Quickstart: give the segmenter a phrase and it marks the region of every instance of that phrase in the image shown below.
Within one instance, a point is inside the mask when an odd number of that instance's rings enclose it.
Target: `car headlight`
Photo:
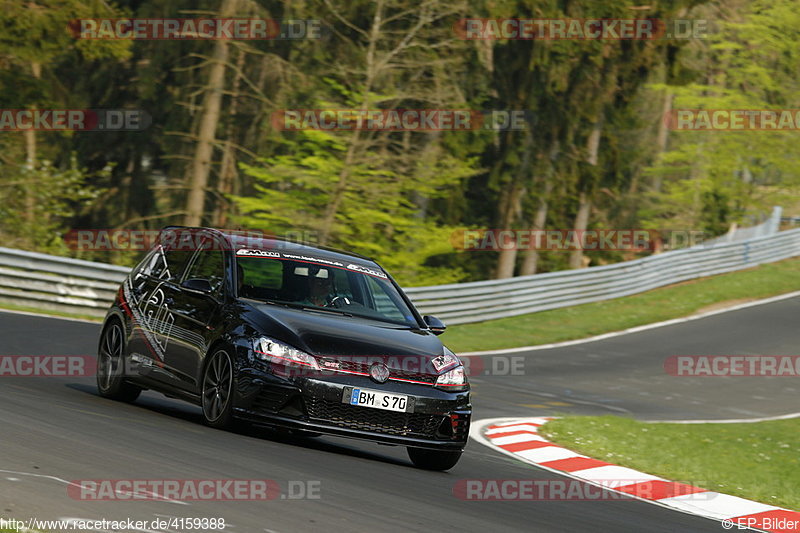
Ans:
[[[313,356],[288,345],[267,337],[260,337],[254,341],[253,351],[256,357],[260,360],[282,365],[295,365],[320,370],[316,360]]]
[[[468,386],[468,381],[463,366],[459,365],[458,367],[452,369],[438,377],[435,386],[438,388],[442,388],[448,390],[465,390]]]

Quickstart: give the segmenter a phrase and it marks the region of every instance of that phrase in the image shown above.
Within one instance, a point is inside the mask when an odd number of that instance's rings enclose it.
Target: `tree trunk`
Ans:
[[[531,229],[534,233],[543,230],[545,227],[549,205],[549,197],[552,190],[552,181],[548,175],[544,183],[544,189],[538,200],[537,207]],[[520,271],[520,276],[531,275],[537,273],[539,253],[536,248],[532,248],[526,252]],[[531,246],[535,246],[533,240]]]
[[[574,224],[574,229],[579,237],[579,242],[583,242],[583,236],[588,225],[591,209],[592,202],[588,192],[593,188],[593,184],[587,183],[583,187],[579,194],[579,205]],[[587,141],[587,162],[591,165],[596,166],[598,162],[599,149],[599,145],[602,129],[602,123],[599,118],[595,123]],[[583,250],[580,248],[571,252],[569,262],[570,269],[583,268]]]
[[[532,171],[531,166],[531,156],[534,149],[533,142],[533,137],[530,131],[525,131],[522,143],[522,156],[516,172],[513,176],[510,184],[501,198],[500,207],[500,230],[514,230],[513,226],[520,219],[522,211],[522,200],[527,188]],[[495,279],[504,279],[513,277],[517,256],[519,252],[518,248],[516,244],[508,248],[500,248],[495,275]],[[506,137],[507,149],[517,149],[513,141],[514,136]]]
[[[25,203],[24,218],[27,223],[33,223],[35,219],[36,193],[36,186],[33,171],[27,177],[25,188]],[[35,170],[37,162],[37,142],[35,130],[31,129],[24,130],[23,135],[24,135],[26,155],[26,167],[31,171]],[[31,71],[34,79],[41,79],[41,64],[37,62],[31,62]]]
[[[241,83],[241,72],[243,71],[246,52],[240,49],[236,62],[236,72],[231,91],[231,100],[228,112],[229,121],[226,133],[226,140],[220,166],[219,191],[221,197],[216,210],[214,225],[224,228],[227,223],[232,206],[224,195],[234,193],[236,188],[234,184],[238,177],[236,153],[234,149],[232,139],[234,135],[234,123],[239,101],[238,94]]]
[[[188,226],[200,226],[202,222],[205,206],[206,190],[208,185],[214,147],[216,130],[219,122],[222,99],[225,82],[226,65],[229,55],[229,43],[224,39],[219,39],[214,42],[214,47],[204,99],[202,114],[198,131],[197,142],[191,166],[189,181],[189,192],[186,199],[184,224]],[[235,13],[238,0],[222,0],[220,16],[224,18],[231,18]]]
[[[537,208],[534,217],[533,223],[531,228],[534,232],[544,230],[546,223],[549,206],[549,201],[553,188],[555,169],[555,164],[560,152],[560,141],[556,139],[551,144],[548,156],[548,166],[545,172],[543,187],[543,192],[538,196]],[[536,273],[538,269],[539,251],[534,248],[530,248],[525,254],[523,262],[521,266],[520,275],[532,275]],[[535,246],[535,242],[532,242],[532,246]]]
[[[26,222],[33,223],[35,219],[35,202],[36,196],[35,192],[34,173],[30,172],[26,177],[25,192],[25,204],[24,217]],[[26,168],[31,171],[35,170],[37,158],[37,148],[36,135],[34,129],[28,129],[23,132],[25,141],[26,155]]]
[[[515,183],[510,186],[501,203],[501,219],[500,230],[513,230],[512,226],[517,219],[521,208],[521,201],[524,190],[517,184]],[[516,245],[506,248],[500,248],[495,279],[504,279],[513,277],[515,264],[518,251]],[[498,241],[498,245],[503,244]]]
[[[579,196],[579,206],[574,225],[574,229],[580,237],[579,241],[583,240],[582,238],[588,225],[591,208],[591,201],[586,193],[582,191]],[[571,252],[570,256],[569,265],[571,269],[583,268],[583,249],[578,249]]]
[[[351,172],[351,165],[354,163],[357,149],[361,136],[358,129],[354,129],[351,136],[346,156],[330,201],[323,216],[319,237],[319,244],[327,245],[330,239],[337,214],[345,193],[348,189]],[[365,80],[361,98],[362,109],[369,109],[371,86],[378,75],[376,61],[377,43],[380,36],[384,6],[383,1],[378,1],[375,10],[370,30],[369,39],[365,61]]]
[[[659,123],[657,138],[658,154],[659,156],[667,151],[669,131],[668,124],[669,115],[672,109],[673,96],[671,90],[666,90],[664,96],[662,107],[662,119]],[[653,179],[652,187],[655,192],[660,192],[662,185],[662,178],[661,174],[657,172]]]
[[[319,244],[324,246],[328,244],[339,208],[349,184],[350,170],[355,158],[355,152],[359,137],[359,133],[356,129],[352,134],[347,153],[341,170],[339,174],[338,180],[331,199],[326,208],[326,211],[323,217],[323,221],[319,236]]]

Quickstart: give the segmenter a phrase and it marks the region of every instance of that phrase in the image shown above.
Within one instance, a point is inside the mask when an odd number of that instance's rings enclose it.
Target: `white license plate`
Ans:
[[[349,399],[349,404],[354,405],[374,408],[401,412],[407,412],[409,404],[408,396],[383,393],[383,392],[366,389],[354,388],[351,393]]]

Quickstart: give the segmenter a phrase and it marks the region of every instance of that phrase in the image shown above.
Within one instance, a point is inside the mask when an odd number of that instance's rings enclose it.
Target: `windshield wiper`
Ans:
[[[351,317],[355,316],[353,314],[336,308],[326,308],[318,307],[302,306],[303,310],[315,311],[328,312],[338,314],[345,316]]]
[[[288,308],[304,310],[305,311],[319,311],[340,314],[344,316],[353,317],[353,314],[336,308],[327,308],[312,306],[306,304],[273,300],[269,300],[263,299],[262,301],[269,304],[283,306]]]
[[[293,309],[298,309],[306,311],[314,311],[327,312],[349,317],[355,317],[370,320],[395,327],[395,329],[418,329],[419,325],[398,322],[373,315],[360,314],[356,314],[336,308],[310,306],[309,304],[276,300],[261,299],[253,298],[255,300],[270,304]]]

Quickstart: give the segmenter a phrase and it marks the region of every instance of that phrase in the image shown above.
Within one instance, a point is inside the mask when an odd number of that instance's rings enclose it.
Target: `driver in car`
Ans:
[[[319,307],[325,307],[330,303],[330,299],[332,295],[333,289],[331,272],[321,268],[315,275],[309,275],[309,290],[307,299],[304,303],[310,304]]]

